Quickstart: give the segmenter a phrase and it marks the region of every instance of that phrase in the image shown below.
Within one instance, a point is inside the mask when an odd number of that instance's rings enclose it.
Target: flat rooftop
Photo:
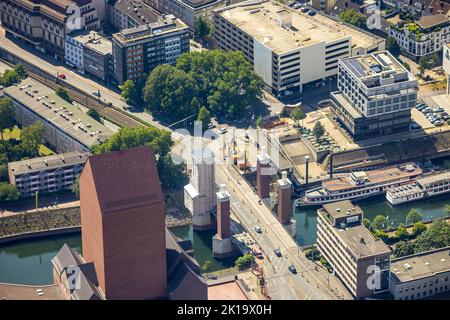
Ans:
[[[387,182],[405,178],[418,176],[422,173],[421,169],[415,165],[412,165],[411,170],[407,170],[405,165],[370,171],[365,172],[365,176],[364,179],[366,184],[374,184]],[[336,178],[331,179],[323,181],[322,185],[329,191],[336,191],[345,190],[356,186],[349,173],[348,176]],[[357,172],[353,173],[357,175]]]
[[[15,284],[4,283],[0,283],[0,300],[67,300],[64,296],[61,288],[57,285],[32,286]]]
[[[367,48],[383,40],[377,36],[366,33],[348,26],[340,22],[325,16],[317,12],[314,16],[310,16],[306,13],[288,7],[274,1],[268,1],[259,3],[254,1],[247,1],[218,10],[217,13],[243,31],[257,40],[263,43],[274,51],[279,54],[307,46],[322,42],[334,42],[338,40],[351,37],[351,43],[353,47],[360,47]],[[279,21],[280,12],[288,19],[292,20],[292,28],[281,27]]]
[[[95,31],[83,29],[78,31],[72,32],[70,35],[73,39],[81,43],[85,46],[99,53],[104,54],[112,54],[112,42],[107,39],[103,37]]]
[[[445,181],[450,181],[450,171],[445,172],[436,174],[427,175],[423,177],[417,179],[417,182],[421,185],[425,185],[436,182]]]
[[[340,201],[324,204],[323,207],[325,211],[336,219],[348,216],[347,212],[348,213],[352,215],[360,214],[364,214],[361,208],[357,205],[353,204],[352,202],[348,200],[343,200],[345,201]]]
[[[72,166],[78,164],[84,164],[89,156],[89,153],[82,153],[76,151],[72,152],[53,155],[31,159],[24,160],[13,162],[8,163],[8,168],[15,174],[23,174],[28,173],[39,172],[43,170],[50,170],[58,168]]]
[[[389,72],[390,74],[395,73],[406,73],[408,72],[405,67],[398,62],[393,56],[386,51],[381,52],[369,54],[348,58],[342,59],[341,62],[343,64],[358,78],[362,78],[381,75],[384,73]]]
[[[361,259],[367,257],[385,254],[389,254],[391,251],[387,245],[380,239],[376,239],[367,228],[363,225],[358,225],[342,229],[340,229],[333,227],[339,235],[341,239],[345,244],[357,258]]]
[[[31,78],[27,78],[17,85],[4,89],[4,93],[20,103],[73,138],[86,146],[92,146],[104,141],[114,133],[111,130],[99,122],[95,120],[79,109],[74,105],[69,103],[56,95],[54,90]]]
[[[445,14],[438,14],[434,15],[422,16],[416,23],[423,29],[431,28],[439,25],[448,23],[450,20],[449,16],[448,18]]]
[[[127,15],[132,19],[139,25],[156,22],[160,19],[161,14],[150,6],[139,0],[119,0],[114,4],[114,8],[124,14]]]
[[[243,292],[239,286],[235,281],[225,283],[217,284],[208,286],[208,300],[248,300],[247,296]]]
[[[440,249],[426,252],[401,258],[392,260],[391,265],[391,274],[395,276],[400,282],[405,282],[434,276],[437,274],[450,271],[450,247]]]

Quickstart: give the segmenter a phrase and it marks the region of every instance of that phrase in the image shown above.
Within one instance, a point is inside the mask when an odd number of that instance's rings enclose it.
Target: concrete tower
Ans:
[[[214,210],[216,200],[215,191],[215,163],[213,153],[208,149],[204,149],[195,151],[192,156],[192,173],[190,183],[184,187],[185,201],[185,205],[192,214],[192,224],[195,230],[205,230],[211,228],[211,214]]]
[[[272,176],[271,161],[270,157],[265,153],[260,153],[262,154],[257,155],[257,194],[261,199],[265,199],[270,197],[270,184],[272,180]]]
[[[281,179],[277,180],[278,190],[278,221],[287,227],[293,236],[295,233],[295,222],[291,220],[292,206],[292,185],[291,181],[287,177],[287,172],[283,170]]]
[[[230,197],[229,193],[225,190],[225,186],[221,185],[220,191],[216,193],[217,203],[217,234],[213,238],[213,257],[220,258],[227,257],[234,254],[234,250],[231,239],[230,224]]]

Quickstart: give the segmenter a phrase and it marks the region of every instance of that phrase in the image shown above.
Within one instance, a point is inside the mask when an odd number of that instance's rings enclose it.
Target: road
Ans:
[[[264,271],[268,284],[269,295],[274,299],[310,299],[315,300],[344,299],[352,299],[351,295],[336,278],[330,275],[326,270],[307,259],[296,243],[272,213],[270,209],[263,204],[259,204],[259,198],[234,168],[228,165],[218,165],[216,171],[216,184],[226,184],[232,200],[231,208],[244,227],[259,244],[266,256]],[[298,271],[298,275],[293,275],[287,268],[293,263]],[[253,229],[253,225],[258,225],[263,229],[263,233],[259,234]],[[277,247],[283,253],[281,258],[275,256],[273,252]]]

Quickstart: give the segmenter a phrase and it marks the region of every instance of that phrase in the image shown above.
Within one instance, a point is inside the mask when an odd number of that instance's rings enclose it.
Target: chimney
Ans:
[[[278,218],[279,222],[285,225],[291,224],[292,204],[292,185],[291,181],[287,177],[287,172],[283,170],[282,175],[282,179],[278,179]]]
[[[226,189],[225,185],[220,185],[220,188],[216,195],[217,199],[217,233],[216,237],[219,239],[225,239],[230,237],[230,196]]]

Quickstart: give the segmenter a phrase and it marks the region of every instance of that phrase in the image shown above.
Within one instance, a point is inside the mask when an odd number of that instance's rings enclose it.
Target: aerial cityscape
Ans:
[[[284,300],[450,300],[450,0],[0,0],[0,300],[99,300],[246,301],[243,309],[223,311],[232,314],[271,314],[270,304],[256,305],[247,304]],[[221,311],[185,304],[176,314],[207,317]]]

